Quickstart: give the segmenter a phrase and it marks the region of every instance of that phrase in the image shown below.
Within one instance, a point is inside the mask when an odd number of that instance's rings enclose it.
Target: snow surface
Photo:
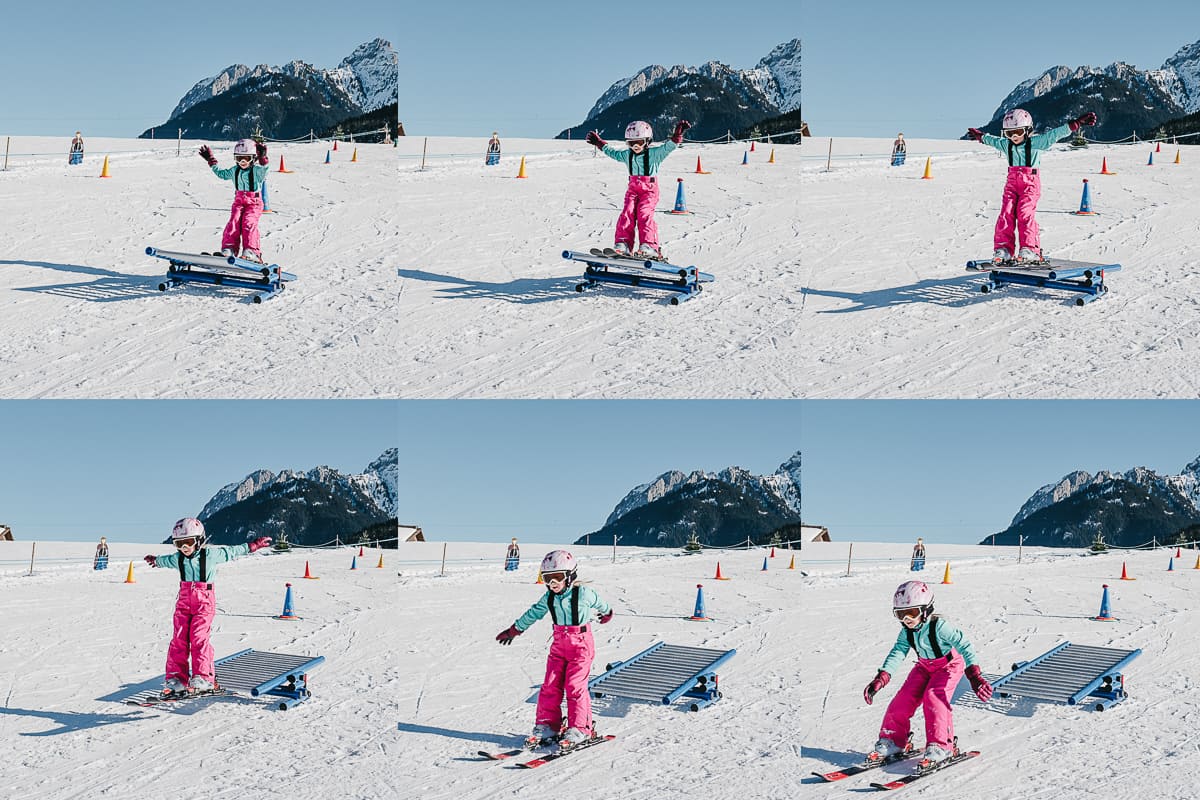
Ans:
[[[590,155],[592,148],[578,141],[508,140],[500,167],[483,167],[484,139],[430,139],[426,171],[419,171],[423,138],[403,137],[398,148],[358,144],[359,164],[348,163],[353,147],[342,146],[326,167],[327,144],[272,145],[271,169],[282,154],[293,173],[268,178],[269,202],[279,213],[262,220],[264,254],[300,277],[281,296],[255,306],[248,291],[191,285],[158,293],[167,263],[144,255],[146,245],[191,252],[218,247],[233,193],[194,155],[195,141],[177,159],[174,143],[90,139],[84,166],[66,167],[67,138],[14,139],[12,160],[0,177],[0,218],[12,221],[0,270],[0,364],[8,397],[540,397],[791,397],[798,384],[799,147],[776,146],[776,164],[766,164],[770,149],[760,147],[743,168],[741,146],[688,146],[665,161],[658,229],[670,257],[715,273],[717,279],[696,299],[672,308],[665,293],[606,287],[580,295],[574,291],[584,265],[562,259],[562,250],[610,245],[627,178],[620,164]],[[671,216],[678,177],[683,177],[690,216]],[[97,179],[104,153],[110,153],[110,180]],[[520,155],[527,155],[527,180],[515,180]],[[713,175],[693,175],[697,155]],[[228,166],[230,144],[218,145],[218,157]]]
[[[825,172],[830,139],[816,138],[804,142],[801,238],[803,351],[788,370],[801,379],[800,394],[811,397],[998,398],[1197,397],[1200,393],[1199,287],[1193,279],[1200,256],[1193,196],[1200,168],[1200,147],[1164,145],[1153,166],[1146,166],[1152,145],[1096,146],[1074,151],[1063,145],[1042,156],[1042,195],[1038,215],[1044,249],[1052,257],[1121,263],[1123,270],[1108,275],[1109,294],[1080,309],[1065,292],[1011,286],[985,296],[979,290],[985,274],[965,272],[966,260],[988,258],[1007,166],[1001,153],[973,142],[910,139],[906,167],[890,168],[891,139],[834,139],[832,170]],[[1084,178],[1088,179],[1095,216],[1077,216]],[[932,159],[932,180],[921,180],[927,156]],[[1098,175],[1104,157],[1115,176]],[[1172,163],[1179,149],[1182,164]]]
[[[571,548],[582,560],[581,573],[615,607],[614,621],[597,629],[595,674],[611,661],[626,659],[656,642],[739,650],[719,672],[725,699],[698,713],[611,698],[594,702],[598,725],[617,740],[533,772],[477,761],[475,751],[506,748],[529,731],[548,646],[549,624],[543,620],[506,648],[493,638],[537,599],[536,568],[548,546],[522,541],[522,566],[515,574],[501,571],[506,544],[449,543],[445,576],[440,578],[442,543],[408,543],[384,552],[385,569],[375,568],[380,551],[367,550],[354,573],[348,570],[355,548],[250,556],[222,566],[217,578],[218,611],[212,638],[218,657],[247,648],[327,657],[311,676],[312,698],[285,713],[240,695],[173,709],[141,709],[121,704],[119,698],[160,684],[178,578],[172,571],[148,569],[140,556],[165,551],[161,545],[110,543],[110,569],[91,572],[94,543],[38,543],[34,576],[27,576],[31,542],[0,542],[0,591],[6,599],[4,635],[0,642],[0,796],[62,800],[111,796],[131,800],[193,795],[214,798],[530,798],[559,796],[565,781],[596,800],[732,796],[790,799],[799,791],[798,684],[800,570],[786,570],[790,553],[781,550],[762,573],[763,550],[685,555],[621,547],[614,565],[609,547]],[[287,581],[292,582],[298,622],[277,622]],[[690,622],[698,582],[703,584],[710,623]],[[709,581],[718,559],[729,582]],[[129,561],[135,561],[136,585],[123,584]],[[301,581],[306,558],[320,581]]]
[[[1106,800],[1196,797],[1192,768],[1198,759],[1195,732],[1200,716],[1193,694],[1199,686],[1194,657],[1200,644],[1194,609],[1200,584],[1196,550],[1185,550],[1171,573],[1166,570],[1174,548],[1087,556],[1080,552],[1026,547],[1020,564],[1016,549],[927,543],[928,562],[924,573],[908,572],[912,544],[854,543],[852,575],[845,578],[848,542],[804,544],[801,629],[808,631],[801,672],[802,768],[805,775],[855,763],[873,746],[886,706],[913,664],[912,656],[870,707],[861,696],[896,638],[899,624],[890,616],[891,594],[900,582],[919,577],[933,584],[937,611],[965,630],[985,674],[1006,674],[1013,663],[1038,656],[1067,639],[1075,644],[1143,650],[1125,670],[1128,699],[1105,712],[1044,702],[978,703],[965,681],[960,686],[953,717],[961,748],[982,750],[982,757],[904,790],[914,797],[1003,798],[1102,798]],[[901,775],[905,768],[898,764],[836,785],[808,787],[805,795],[853,793],[885,775]],[[1090,620],[1099,612],[1103,584],[1109,584],[1111,612],[1118,620],[1107,624]],[[914,717],[914,744],[925,745],[921,712]],[[947,560],[951,566],[952,585],[940,585]],[[1135,582],[1119,581],[1123,560]]]

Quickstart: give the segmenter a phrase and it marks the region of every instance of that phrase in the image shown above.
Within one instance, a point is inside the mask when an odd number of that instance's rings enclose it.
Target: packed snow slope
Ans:
[[[441,543],[400,544],[401,576],[396,621],[401,637],[398,733],[405,751],[400,768],[409,778],[404,796],[461,800],[579,796],[595,800],[674,800],[739,796],[759,800],[793,800],[800,792],[797,694],[798,660],[805,637],[799,626],[801,571],[788,569],[790,551],[780,550],[763,573],[764,549],[683,555],[679,551],[619,549],[615,564],[609,547],[571,547],[581,562],[580,573],[615,609],[611,623],[595,626],[596,657],[591,674],[600,674],[607,663],[628,659],[656,642],[738,651],[719,671],[723,699],[698,712],[611,697],[592,701],[597,729],[617,739],[531,771],[477,760],[476,750],[495,751],[513,746],[532,730],[537,692],[543,678],[551,631],[548,616],[504,648],[493,639],[523,613],[546,588],[534,584],[542,554],[557,546],[521,542],[521,569],[502,572],[506,544],[448,543],[446,577],[440,577]],[[691,622],[698,584],[702,583],[710,622]],[[728,581],[712,582],[718,560]]]
[[[163,545],[110,543],[110,567],[102,572],[91,571],[94,543],[37,543],[33,576],[28,576],[31,542],[0,542],[0,593],[4,597],[0,673],[0,796],[33,800],[82,800],[99,797],[148,800],[172,797],[305,799],[405,797],[404,744],[394,733],[400,686],[413,680],[399,669],[395,565],[375,568],[380,551],[366,551],[353,572],[348,569],[357,549],[250,555],[221,566],[215,579],[217,610],[211,638],[217,658],[248,648],[326,658],[310,675],[311,698],[289,710],[277,711],[264,699],[236,695],[163,708],[141,708],[121,703],[123,697],[160,687],[180,576],[173,570],[147,568],[141,556],[168,552]],[[287,581],[292,583],[296,621],[279,621]],[[306,558],[319,581],[302,580]],[[135,584],[124,584],[129,562],[134,562]]]
[[[798,294],[800,208],[798,146],[775,146],[775,163],[769,165],[770,147],[759,145],[743,167],[744,145],[687,145],[667,158],[660,171],[659,234],[667,255],[675,264],[694,265],[717,276],[697,298],[672,308],[663,292],[609,286],[576,294],[585,265],[563,260],[562,251],[611,246],[628,179],[627,168],[579,141],[501,139],[504,153],[499,166],[484,167],[485,136],[478,139],[429,138],[421,171],[424,137],[402,138],[398,217],[406,234],[400,259],[402,351],[409,360],[400,377],[402,397],[794,397],[800,384]],[[672,216],[679,178],[683,178],[688,215]],[[526,179],[517,179],[521,156],[526,158]],[[711,175],[695,175],[697,156]]]
[[[395,254],[402,238],[388,199],[395,196],[396,156],[391,146],[342,143],[325,166],[328,143],[271,145],[268,197],[273,214],[264,214],[260,225],[264,257],[300,277],[280,296],[255,306],[249,290],[191,284],[161,293],[157,290],[168,262],[145,255],[145,247],[194,252],[218,250],[233,197],[232,183],[219,180],[196,154],[200,142],[184,142],[178,158],[175,142],[89,139],[83,166],[66,166],[67,138],[13,138],[9,171],[0,171],[0,218],[6,222],[0,262],[0,377],[5,397],[395,397],[394,367],[403,356],[397,349]],[[212,142],[221,167],[231,166],[231,143]],[[109,154],[109,179],[99,179],[104,155]],[[276,173],[282,155],[293,174]]]
[[[1122,264],[1122,270],[1108,275],[1109,294],[1082,309],[1073,305],[1074,295],[1052,290],[1009,286],[986,296],[978,290],[986,274],[965,272],[967,260],[989,258],[1007,165],[1000,152],[970,141],[910,140],[906,166],[890,168],[891,139],[833,139],[832,169],[827,171],[829,138],[806,139],[802,175],[802,328],[805,346],[793,371],[801,377],[804,397],[994,398],[1195,397],[1200,393],[1200,375],[1194,367],[1200,354],[1200,288],[1193,279],[1200,254],[1192,195],[1200,173],[1200,147],[1165,145],[1148,167],[1151,145],[1056,147],[1041,158],[1042,195],[1038,213],[1043,250],[1051,257]],[[1080,207],[1083,179],[1088,179],[1095,216],[1073,216]],[[932,180],[922,180],[926,157],[931,159]],[[1114,175],[1099,175],[1104,157]]]
[[[1082,551],[1026,548],[1019,562],[1017,549],[928,543],[925,572],[909,572],[910,544],[855,543],[850,577],[846,577],[848,543],[805,543],[803,605],[799,622],[807,644],[801,663],[802,773],[829,771],[859,761],[874,744],[885,709],[915,661],[911,655],[870,707],[861,696],[899,634],[899,624],[891,614],[891,596],[898,583],[914,578],[926,580],[934,589],[936,610],[965,631],[985,675],[1006,674],[1013,663],[1032,659],[1062,642],[1143,651],[1124,671],[1128,699],[1104,712],[1049,702],[993,698],[986,706],[978,702],[964,680],[956,696],[954,720],[960,748],[982,750],[981,758],[919,782],[905,791],[906,796],[992,800],[1012,798],[1103,798],[1107,800],[1176,799],[1195,798],[1196,727],[1200,724],[1200,709],[1194,701],[1200,634],[1194,621],[1200,582],[1196,550],[1184,550],[1171,572],[1166,571],[1176,548],[1088,555]],[[805,795],[846,796],[883,777],[902,774],[907,767],[896,765],[835,784],[807,786]],[[1103,585],[1108,584],[1113,622],[1097,622]],[[925,745],[923,718],[919,710],[913,724],[915,745]],[[1119,581],[1124,561],[1134,582]],[[949,562],[952,584],[940,584]]]

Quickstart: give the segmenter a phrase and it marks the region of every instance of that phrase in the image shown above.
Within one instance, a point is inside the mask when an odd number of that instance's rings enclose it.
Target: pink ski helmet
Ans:
[[[1003,118],[1002,125],[1002,130],[1011,130],[1022,129],[1031,130],[1033,126],[1033,120],[1031,115],[1023,109],[1018,108],[1007,112]]]
[[[253,140],[244,138],[239,140],[234,146],[233,153],[235,157],[240,156],[256,156],[257,152],[256,148],[256,144]]]
[[[653,139],[653,133],[652,128],[648,122],[638,120],[630,123],[625,130],[625,140],[630,141],[643,140],[648,142]]]
[[[572,554],[564,550],[555,550],[546,554],[541,563],[541,573],[544,578],[547,574],[564,573],[564,589],[572,585],[577,575],[577,562]]]
[[[197,548],[203,545],[206,537],[204,526],[197,518],[184,518],[177,521],[174,526],[171,539],[175,542],[188,539],[193,539]]]
[[[902,583],[896,590],[893,597],[893,614],[902,621],[907,617],[915,616],[911,612],[915,610],[919,611],[920,622],[924,622],[933,613],[933,591],[925,582],[913,580]]]

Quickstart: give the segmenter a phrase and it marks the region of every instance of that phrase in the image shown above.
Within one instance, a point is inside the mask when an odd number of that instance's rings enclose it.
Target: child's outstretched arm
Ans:
[[[548,613],[548,592],[540,597],[522,616],[507,629],[496,636],[496,641],[503,645],[509,645],[514,638],[522,633],[530,626]]]
[[[232,180],[235,171],[235,167],[231,167],[226,169],[221,169],[217,166],[218,162],[208,145],[202,145],[199,151],[199,155],[206,161],[216,176],[223,180]]]

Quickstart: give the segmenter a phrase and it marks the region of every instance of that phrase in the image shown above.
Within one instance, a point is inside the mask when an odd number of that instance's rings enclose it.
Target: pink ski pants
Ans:
[[[210,632],[215,613],[215,593],[211,583],[181,582],[173,618],[173,635],[168,650],[165,673],[166,678],[174,677],[186,683],[191,676],[199,676],[215,683],[213,649],[210,642]],[[191,668],[189,671],[189,653],[191,660]]]
[[[923,709],[926,733],[926,745],[935,744],[950,750],[954,735],[951,703],[954,691],[965,671],[964,659],[954,650],[949,656],[938,659],[919,658],[900,689],[887,708],[880,730],[879,738],[886,738],[903,748],[910,732],[910,721],[919,706]]]
[[[657,226],[654,216],[659,197],[659,186],[656,178],[652,176],[630,176],[622,210],[617,222],[615,239],[616,243],[624,243],[630,250],[634,249],[635,224],[638,237],[642,245],[659,247]]]
[[[1039,229],[1036,219],[1036,209],[1041,193],[1041,184],[1038,168],[1008,167],[1008,173],[1002,196],[1002,203],[994,234],[994,249],[1006,249],[1015,257],[1017,253],[1017,237],[1021,246],[1041,251]]]
[[[259,223],[263,210],[262,198],[258,192],[236,191],[229,220],[222,235],[222,248],[230,248],[235,254],[249,250],[261,252],[259,232]]]
[[[595,652],[593,637],[588,626],[572,626],[556,625],[553,629],[552,643],[548,657],[544,682],[539,693],[536,712],[536,722],[558,730],[562,722],[561,701],[565,693],[568,725],[590,734],[592,730],[591,704],[587,684]]]

